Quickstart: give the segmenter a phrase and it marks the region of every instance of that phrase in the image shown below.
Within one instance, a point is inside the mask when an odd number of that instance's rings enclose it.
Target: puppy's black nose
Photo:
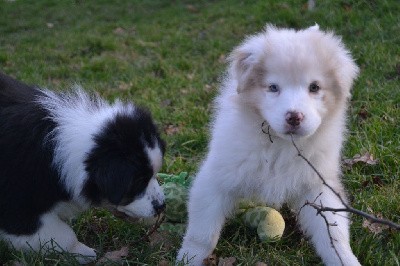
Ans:
[[[153,202],[152,200],[152,204],[155,211],[157,215],[161,214],[164,211],[166,206],[165,202],[160,203],[160,202],[154,200]]]
[[[286,113],[286,121],[289,125],[294,126],[299,126],[301,122],[304,118],[304,117],[303,113],[299,112],[291,111]]]

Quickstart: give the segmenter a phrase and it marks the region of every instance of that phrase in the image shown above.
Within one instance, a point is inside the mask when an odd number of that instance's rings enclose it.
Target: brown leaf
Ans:
[[[188,74],[186,75],[188,79],[189,80],[193,80],[195,76],[195,74],[193,73]]]
[[[174,243],[173,240],[168,232],[164,231],[159,231],[161,232],[156,231],[149,236],[150,246],[153,247],[157,246],[158,245],[162,245],[165,250],[169,250],[173,247]]]
[[[170,135],[174,135],[180,132],[181,128],[181,126],[174,125],[170,124],[169,124],[165,126],[164,129],[165,134]]]
[[[120,90],[124,90],[123,91],[127,90],[132,87],[133,83],[131,82],[128,83],[122,82],[118,85],[118,89]]]
[[[124,28],[118,27],[114,29],[113,32],[114,34],[121,35],[125,34],[126,30]]]
[[[351,166],[355,164],[360,162],[369,165],[375,165],[379,162],[378,161],[377,159],[374,159],[373,155],[368,152],[367,152],[363,155],[361,155],[357,154],[352,157],[354,158],[347,158],[343,160],[343,164],[346,166]]]
[[[203,264],[206,266],[217,266],[218,259],[216,255],[214,254],[209,255],[207,258],[206,257],[203,261]]]
[[[186,6],[187,10],[193,13],[195,13],[199,12],[199,9],[193,5],[189,4],[187,5]]]
[[[359,111],[358,113],[358,117],[362,120],[366,120],[369,116],[370,118],[370,114],[367,110],[365,106],[362,106]]]
[[[380,177],[378,176],[373,176],[372,179],[372,183],[375,185],[382,187],[384,184],[384,183]]]
[[[364,220],[362,225],[365,229],[366,228],[375,235],[382,233],[384,229],[385,230],[389,228],[389,227],[390,226],[381,224],[377,223],[374,223],[369,220],[365,219]],[[382,215],[381,214],[377,214],[376,217],[381,219],[382,217]]]
[[[226,258],[220,258],[218,264],[218,266],[232,266],[236,265],[236,258],[234,257],[230,257]]]
[[[118,262],[120,261],[127,256],[129,251],[127,246],[124,246],[119,250],[108,252],[101,258],[99,259],[97,263],[99,264],[108,262],[112,261],[113,262]]]
[[[218,59],[218,62],[222,64],[225,64],[227,62],[227,58],[225,54],[221,54]]]
[[[263,262],[258,262],[254,265],[257,266],[267,266],[267,264]]]
[[[207,92],[211,92],[215,89],[212,85],[208,84],[206,84],[205,83],[204,88]]]
[[[169,264],[170,263],[166,260],[161,260],[158,264],[158,266],[168,266]]]
[[[351,12],[352,10],[352,6],[349,4],[345,4],[347,3],[343,4],[343,7],[346,12]]]
[[[374,176],[373,175],[372,180],[367,180],[362,183],[362,187],[364,187],[364,188],[369,186],[372,185],[370,184],[375,185],[379,187],[381,187],[385,184],[384,183],[380,177],[378,176]]]

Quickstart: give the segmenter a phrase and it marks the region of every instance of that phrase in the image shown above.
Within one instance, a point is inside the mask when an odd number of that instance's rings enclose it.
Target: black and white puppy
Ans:
[[[79,242],[74,232],[65,221],[93,205],[98,206],[113,205],[120,211],[132,216],[147,217],[153,216],[161,212],[165,206],[164,195],[155,177],[156,172],[161,168],[165,146],[149,113],[131,104],[118,101],[111,105],[97,97],[91,97],[80,89],[67,93],[57,93],[26,85],[0,73],[0,237],[19,250],[39,250],[56,248],[83,256],[82,262],[95,258],[96,254],[94,250]]]

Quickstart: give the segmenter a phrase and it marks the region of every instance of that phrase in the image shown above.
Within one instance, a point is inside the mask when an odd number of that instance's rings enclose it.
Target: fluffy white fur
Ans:
[[[267,26],[263,32],[248,38],[231,53],[228,72],[215,103],[216,111],[211,128],[212,137],[207,156],[202,164],[191,189],[188,206],[189,214],[188,228],[177,259],[188,261],[190,265],[201,265],[203,261],[215,248],[225,219],[231,215],[238,198],[251,198],[263,201],[268,205],[278,208],[285,202],[297,213],[306,201],[314,201],[319,194],[318,202],[328,207],[341,208],[342,204],[334,194],[324,186],[313,170],[300,158],[291,142],[291,133],[302,152],[322,174],[328,183],[346,199],[340,179],[340,154],[345,131],[346,109],[352,83],[358,73],[358,68],[339,38],[332,33],[320,31],[318,26],[298,31]],[[299,214],[298,221],[305,234],[309,236],[318,254],[326,265],[340,265],[340,260],[331,245],[325,222],[312,207],[304,207]],[[351,249],[349,241],[349,221],[346,214],[325,212],[328,222],[338,224],[330,228],[336,249],[345,265],[360,265]],[[298,126],[291,125],[288,119],[292,113],[297,114]],[[317,84],[320,89],[313,93],[309,84]],[[270,137],[263,132],[261,126],[265,120],[264,132],[269,131]]]
[[[82,264],[90,262],[96,258],[96,254],[95,250],[78,241],[76,234],[68,224],[55,212],[51,212],[41,217],[42,227],[34,234],[27,236],[18,236],[6,234],[0,234],[4,240],[12,244],[13,247],[19,250],[28,251],[32,251],[30,250],[47,252],[56,250],[59,251],[67,251],[76,255],[76,259]]]
[[[97,96],[89,96],[81,87],[76,86],[72,95],[65,94],[63,98],[49,90],[44,91],[49,98],[43,97],[39,102],[48,109],[53,116],[52,119],[56,121],[58,126],[53,134],[57,141],[57,145],[55,149],[54,164],[59,170],[66,186],[74,196],[73,200],[77,205],[74,209],[85,209],[89,207],[81,195],[82,187],[87,178],[84,163],[85,157],[94,146],[93,136],[103,130],[103,125],[109,120],[113,119],[117,114],[130,113],[135,112],[135,105],[128,103],[123,103],[118,100],[111,105]],[[125,206],[119,206],[120,209],[126,211],[132,216],[150,217],[155,214],[151,203],[155,200],[159,202],[164,202],[164,196],[162,190],[155,177],[153,177],[140,200],[142,209],[136,204],[132,204]],[[146,151],[151,162],[154,173],[158,172],[162,165],[162,154],[160,149],[157,145],[152,149],[147,147]],[[67,208],[71,209],[70,203]]]
[[[134,112],[135,107],[130,104],[124,104],[118,101],[111,105],[98,97],[90,97],[81,87],[76,86],[73,93],[61,97],[53,92],[48,90],[44,91],[48,97],[44,97],[40,99],[40,103],[48,109],[52,115],[52,119],[58,123],[58,126],[53,134],[57,142],[55,153],[54,164],[59,170],[67,188],[74,194],[74,199],[84,204],[81,194],[82,187],[87,178],[85,169],[84,162],[86,156],[95,144],[93,138],[93,136],[102,130],[102,125],[119,113],[129,112]]]

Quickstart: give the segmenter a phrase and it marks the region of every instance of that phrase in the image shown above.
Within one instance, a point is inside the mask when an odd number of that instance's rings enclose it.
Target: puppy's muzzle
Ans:
[[[155,200],[153,200],[152,203],[153,208],[157,216],[158,215],[165,211],[166,206],[165,202],[161,202],[161,203]]]

